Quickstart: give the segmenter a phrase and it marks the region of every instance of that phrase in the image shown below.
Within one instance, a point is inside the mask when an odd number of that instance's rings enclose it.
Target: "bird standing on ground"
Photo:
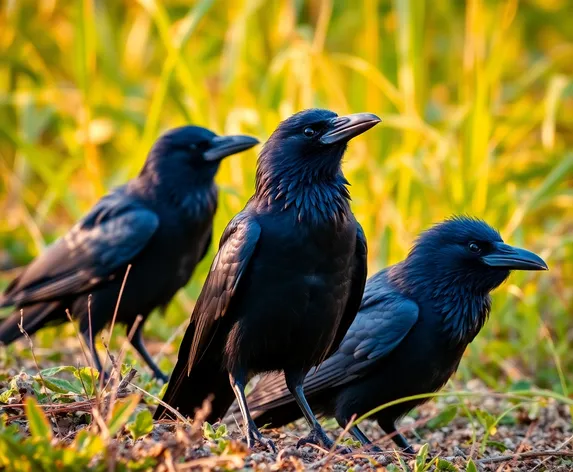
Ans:
[[[337,351],[318,368],[311,370],[303,382],[311,407],[327,416],[335,417],[341,427],[345,428],[353,415],[360,416],[385,403],[405,397],[438,391],[456,371],[464,351],[486,322],[491,308],[490,292],[504,282],[512,270],[547,270],[547,264],[534,253],[504,244],[499,233],[480,220],[461,217],[447,220],[421,234],[406,260],[379,272],[368,280],[360,310]],[[298,419],[301,415],[289,394],[288,387],[280,376],[272,374],[261,379],[247,399],[256,423],[279,427]],[[404,437],[396,431],[395,422],[416,406],[428,400],[422,399],[398,404],[382,410],[373,416],[399,447],[410,453],[414,452]],[[370,445],[370,440],[354,425],[349,432],[364,445]]]
[[[142,336],[143,322],[154,308],[166,306],[178,290],[188,282],[197,263],[204,257],[211,240],[212,222],[217,206],[217,188],[213,180],[222,158],[250,148],[259,142],[256,138],[245,136],[219,136],[202,127],[186,126],[168,131],[153,146],[140,175],[101,199],[83,219],[31,263],[8,287],[0,299],[0,307],[15,306],[18,310],[0,324],[0,342],[8,345],[23,335],[18,326],[22,309],[24,330],[30,335],[48,324],[60,324],[67,320],[66,309],[79,321],[80,331],[88,343],[96,366],[101,372],[102,366],[95,348],[95,336],[112,319],[127,269],[131,266],[119,304],[116,321],[127,324],[129,332],[139,314],[144,318],[135,328],[131,342],[157,378],[167,380],[145,348]]]
[[[306,373],[336,349],[357,313],[366,280],[366,239],[350,208],[347,182],[341,171],[341,161],[349,140],[371,128],[381,120],[374,115],[365,113],[339,117],[331,111],[311,109],[299,113],[282,122],[266,143],[258,161],[255,193],[246,206],[228,225],[221,239],[220,247],[194,310],[180,349],[177,363],[163,400],[189,417],[212,394],[211,412],[207,420],[212,421],[222,417],[236,396],[243,417],[247,442],[250,447],[257,441],[274,449],[272,442],[261,435],[251,418],[245,399],[244,388],[252,374],[282,370],[289,390],[311,427],[311,434],[299,443],[314,442],[330,448],[332,442],[320,427],[305,398],[302,383]],[[156,420],[169,413],[161,404],[155,414]]]

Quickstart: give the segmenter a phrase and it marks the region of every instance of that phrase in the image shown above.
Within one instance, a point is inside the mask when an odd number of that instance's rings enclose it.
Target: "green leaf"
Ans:
[[[427,443],[421,447],[416,456],[415,463],[415,472],[422,472],[426,470],[426,462],[428,455],[429,447]]]
[[[99,377],[99,372],[95,369],[91,367],[82,367],[74,370],[74,376],[79,379],[82,385],[82,393],[85,387],[85,393],[88,395],[93,395],[95,392]]]
[[[213,441],[216,439],[216,433],[213,427],[209,422],[205,421],[203,424],[203,434],[204,438],[208,440]]]
[[[50,389],[52,392],[65,394],[66,393],[72,393],[79,394],[83,393],[83,389],[81,384],[75,384],[67,380],[54,377],[46,376],[35,376],[34,379],[39,382],[44,384],[46,388]]]
[[[215,432],[216,439],[217,438],[223,438],[227,436],[228,434],[228,432],[226,424],[222,423],[223,424],[220,424]]]
[[[224,453],[227,449],[230,443],[228,439],[220,439],[216,440],[215,445],[215,446],[211,448],[211,452],[217,455],[220,455]]]
[[[73,449],[79,452],[83,455],[87,457],[93,457],[99,454],[103,454],[105,451],[105,446],[102,437],[99,435],[94,434],[86,430],[81,430],[77,435],[74,441],[74,445]]]
[[[339,440],[339,444],[343,446],[347,446],[351,448],[357,448],[361,447],[361,443],[351,437],[347,437],[340,441]]]
[[[25,401],[25,410],[29,423],[29,427],[32,437],[51,440],[53,436],[51,426],[44,413],[34,398],[29,396]]]
[[[58,367],[53,367],[41,370],[40,373],[42,377],[52,377],[62,372],[69,372],[74,373],[77,369],[78,368],[71,366],[56,366]]]
[[[133,367],[132,365],[128,364],[122,364],[120,369],[121,373],[121,376],[124,377],[130,372]]]
[[[158,395],[159,398],[163,398],[164,395],[167,390],[167,388],[169,384],[167,383],[165,383],[161,388]]]
[[[493,447],[500,451],[501,452],[503,452],[508,449],[506,445],[501,442],[497,441],[488,440],[486,444],[487,444],[487,446]]]
[[[18,393],[17,389],[10,387],[10,388],[6,390],[0,394],[0,403],[2,403],[7,404],[10,398],[12,397]]]
[[[107,426],[109,430],[110,435],[113,436],[120,431],[122,427],[126,424],[139,402],[140,398],[138,394],[133,394],[116,403],[112,411],[111,418]]]
[[[450,462],[446,460],[441,458],[437,458],[436,461],[436,469],[437,471],[450,472],[458,472],[458,468],[453,464]]]
[[[495,426],[497,422],[496,418],[488,412],[484,410],[478,409],[476,412],[476,416],[481,425],[482,425],[488,434],[493,435],[497,432],[496,426]]]
[[[406,463],[403,458],[400,454],[396,453],[396,455],[399,461],[401,469],[405,472],[409,472],[410,470],[410,469]]]
[[[447,425],[456,417],[458,410],[457,405],[452,405],[447,407],[435,417],[431,419],[427,422],[426,426],[431,429],[437,429],[443,427]]]
[[[466,472],[478,472],[478,470],[473,460],[470,458],[467,464],[466,468]]]
[[[136,440],[150,433],[153,429],[153,419],[151,414],[149,410],[145,409],[140,411],[133,422],[128,423],[126,427],[131,434],[134,440]]]
[[[390,464],[386,466],[386,470],[389,472],[403,472],[403,469],[400,468],[394,464]]]

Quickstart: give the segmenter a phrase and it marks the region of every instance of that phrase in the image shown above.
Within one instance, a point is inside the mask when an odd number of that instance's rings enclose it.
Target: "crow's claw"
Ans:
[[[260,433],[256,427],[252,428],[247,428],[246,437],[246,441],[249,448],[253,449],[256,442],[264,446],[272,452],[277,453],[276,447],[273,441],[265,437]]]
[[[376,445],[371,444],[369,445],[365,445],[364,448],[367,451],[373,453],[381,453],[383,452],[381,448]]]
[[[312,444],[319,445],[325,448],[330,450],[334,445],[334,443],[326,434],[321,428],[312,429],[309,435],[299,440],[296,447],[299,448],[307,444]],[[348,452],[340,452],[344,454]],[[346,447],[342,449],[347,449]]]

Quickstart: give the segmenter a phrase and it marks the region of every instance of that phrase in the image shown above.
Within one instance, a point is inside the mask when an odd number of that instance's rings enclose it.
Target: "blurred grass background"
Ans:
[[[478,377],[496,389],[524,379],[567,394],[573,372],[573,69],[573,3],[566,0],[479,1],[369,0],[354,2],[330,0],[204,0],[200,1],[118,0],[5,0],[0,8],[0,267],[7,270],[26,263],[82,216],[107,190],[137,174],[153,141],[166,128],[191,123],[207,126],[220,133],[251,133],[265,140],[280,120],[303,108],[319,106],[343,113],[369,111],[382,116],[384,123],[351,143],[344,168],[352,185],[353,207],[369,238],[369,274],[404,257],[417,233],[452,213],[466,213],[484,218],[501,231],[505,240],[540,253],[548,262],[551,272],[540,274],[515,273],[496,294],[491,319],[468,351],[457,378]],[[224,163],[218,177],[221,190],[214,240],[252,193],[256,156],[253,151],[232,157]],[[167,323],[156,315],[146,324],[149,339],[166,340],[187,317],[216,250],[216,244],[167,313]],[[39,346],[50,346],[58,332],[49,329],[37,338]],[[0,280],[4,286],[13,273],[8,272]]]

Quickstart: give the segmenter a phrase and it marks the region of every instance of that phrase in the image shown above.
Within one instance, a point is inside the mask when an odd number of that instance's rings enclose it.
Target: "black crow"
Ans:
[[[191,317],[191,322],[180,348],[178,361],[163,400],[184,415],[191,416],[209,395],[213,396],[209,421],[221,418],[236,396],[243,417],[247,442],[250,447],[257,441],[274,449],[272,442],[261,435],[250,416],[245,399],[244,387],[254,373],[283,370],[289,390],[311,427],[312,433],[300,443],[311,441],[330,447],[332,442],[319,425],[304,396],[302,382],[308,370],[335,351],[358,311],[366,279],[366,239],[350,208],[347,182],[341,171],[341,161],[349,140],[371,128],[381,120],[374,115],[365,113],[339,117],[331,111],[312,109],[298,113],[281,123],[266,143],[258,161],[255,193],[242,211],[228,225],[221,239],[219,250]],[[170,413],[160,405],[154,418]]]
[[[250,148],[259,142],[256,138],[245,136],[219,136],[202,127],[187,126],[170,130],[161,136],[150,151],[143,169],[137,177],[103,197],[82,220],[38,257],[9,285],[0,299],[0,307],[14,306],[18,310],[0,324],[0,343],[9,344],[22,336],[18,324],[23,309],[23,327],[30,335],[46,325],[63,323],[67,319],[66,308],[78,319],[81,333],[88,342],[96,367],[101,371],[102,367],[94,345],[95,336],[112,319],[127,269],[131,265],[117,313],[117,321],[128,325],[128,333],[139,314],[145,319],[154,308],[166,306],[178,290],[188,282],[197,263],[204,257],[211,240],[212,222],[217,206],[217,189],[214,178],[222,158]],[[142,343],[142,321],[136,328],[131,342],[158,379],[167,379],[154,362]]]
[[[491,306],[490,292],[501,284],[509,275],[511,270],[547,270],[547,264],[534,253],[504,244],[498,232],[482,221],[465,217],[457,217],[445,221],[422,233],[405,260],[378,273],[368,280],[359,312],[336,353],[322,363],[320,368],[311,370],[304,380],[304,388],[312,407],[323,415],[335,417],[341,427],[346,427],[353,414],[360,416],[385,403],[417,394],[434,392],[440,389],[456,371],[466,346],[474,339],[488,318]],[[290,423],[300,417],[300,412],[293,401],[286,384],[280,376],[272,374],[261,379],[247,399],[256,424],[277,427]],[[406,452],[413,453],[413,449],[395,427],[395,421],[426,400],[416,400],[386,408],[374,416],[383,430]],[[349,432],[364,445],[370,444],[368,439],[355,425]]]

